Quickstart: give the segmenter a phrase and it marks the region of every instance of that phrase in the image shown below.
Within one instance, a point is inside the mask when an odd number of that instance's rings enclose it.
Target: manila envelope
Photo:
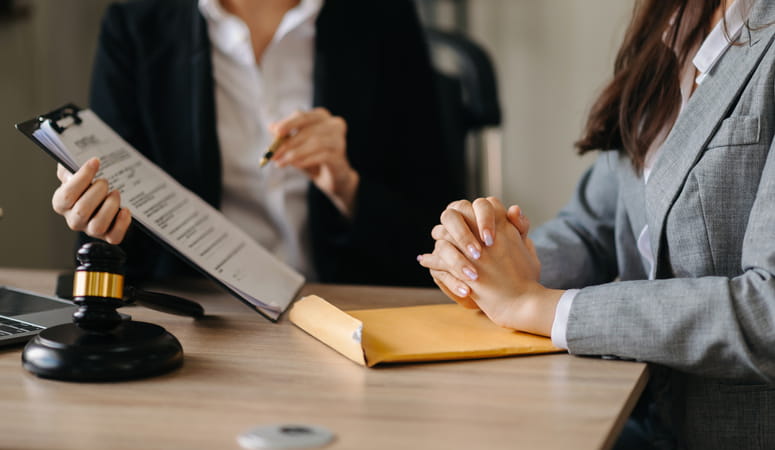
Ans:
[[[507,329],[494,324],[481,311],[467,309],[455,304],[444,304],[375,309],[343,311],[317,296],[311,295],[298,300],[289,312],[290,321],[311,335],[358,364],[370,367],[382,363],[412,362],[488,358],[515,355],[563,352],[554,346],[549,338]]]

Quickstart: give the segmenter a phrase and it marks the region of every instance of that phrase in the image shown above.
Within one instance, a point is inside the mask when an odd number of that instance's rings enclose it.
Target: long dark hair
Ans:
[[[619,149],[629,155],[636,170],[642,171],[646,154],[651,144],[668,124],[672,124],[678,114],[681,102],[679,73],[690,57],[690,53],[708,32],[714,12],[721,5],[725,5],[727,0],[637,0],[634,10],[633,17],[615,61],[614,76],[592,107],[581,139],[575,144],[580,154],[595,150]]]

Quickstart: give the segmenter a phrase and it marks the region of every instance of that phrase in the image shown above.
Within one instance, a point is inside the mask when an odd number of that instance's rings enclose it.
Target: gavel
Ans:
[[[79,307],[73,315],[73,322],[48,328],[40,333],[27,344],[22,355],[23,367],[39,377],[71,381],[109,381],[138,378],[164,373],[181,366],[183,362],[183,350],[177,339],[163,328],[157,325],[132,320],[127,316],[119,314],[117,309],[133,300],[125,300],[124,279],[126,255],[119,247],[102,242],[94,241],[83,245],[77,252],[78,265],[73,280],[73,302]],[[164,294],[141,293],[152,297]]]

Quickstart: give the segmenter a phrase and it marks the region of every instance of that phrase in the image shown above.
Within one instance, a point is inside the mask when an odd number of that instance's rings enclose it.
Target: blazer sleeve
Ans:
[[[740,275],[733,277],[712,276],[696,278],[678,278],[648,281],[626,281],[585,288],[578,293],[571,308],[567,333],[569,351],[578,354],[604,354],[653,362],[682,371],[716,378],[771,383],[775,380],[775,347],[773,341],[775,326],[775,220],[775,150],[771,144],[763,166],[759,185],[750,213],[743,240]]]
[[[90,107],[98,116],[134,147],[141,151],[147,151],[151,146],[143,124],[144,120],[139,103],[137,71],[139,57],[136,53],[136,33],[123,4],[112,4],[107,9],[102,22],[92,73],[90,92]],[[171,258],[163,254],[162,247],[134,225],[134,220],[120,246],[127,255],[127,278],[134,282],[147,280],[154,277],[160,262]],[[94,239],[81,233],[78,240],[80,244]]]
[[[131,27],[120,4],[112,4],[107,9],[102,22],[92,73],[90,93],[90,107],[96,114],[128,142],[138,149],[145,149],[149,146],[141,125],[143,121],[139,110],[137,91],[136,68],[138,63],[131,35]]]
[[[571,200],[555,218],[535,230],[530,235],[533,240],[542,265],[541,274],[541,283],[548,287],[559,289],[579,288],[611,281],[618,275],[615,239],[615,226],[619,184],[616,172],[618,152],[611,151],[600,154],[592,167],[588,169],[579,182]]]

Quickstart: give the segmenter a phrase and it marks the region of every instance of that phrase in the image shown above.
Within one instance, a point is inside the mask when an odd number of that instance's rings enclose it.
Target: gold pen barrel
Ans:
[[[274,155],[274,153],[285,141],[288,136],[286,135],[275,138],[265,153],[260,162],[260,167],[264,167],[271,160]]]

